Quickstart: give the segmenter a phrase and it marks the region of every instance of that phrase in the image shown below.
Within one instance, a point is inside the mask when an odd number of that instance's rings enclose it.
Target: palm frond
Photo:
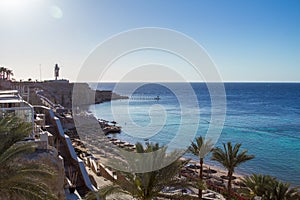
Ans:
[[[120,186],[116,184],[110,184],[112,185],[107,185],[100,188],[99,189],[97,192],[90,192],[85,196],[85,200],[94,200],[98,198],[96,197],[104,198],[104,199],[109,196],[115,194],[128,194],[130,195],[131,193],[125,190]]]
[[[1,119],[0,120],[0,198],[4,197],[10,199],[47,199],[51,200],[57,198],[49,188],[48,182],[56,173],[52,168],[40,163],[31,162],[23,159],[23,155],[27,155],[34,152],[37,146],[33,143],[19,142],[20,141],[31,132],[31,123],[24,122],[15,116],[8,115]]]
[[[170,164],[157,170],[151,170],[144,172],[140,172],[138,173],[133,170],[131,173],[119,172],[124,176],[126,181],[118,182],[119,185],[112,185],[105,188],[100,188],[97,194],[101,197],[110,195],[114,193],[123,193],[130,194],[138,199],[151,199],[158,196],[163,189],[168,186],[177,188],[188,187],[189,185],[176,178],[180,170],[188,161],[181,161],[177,158],[174,162],[170,162]],[[146,156],[142,153],[146,153],[148,155],[146,164],[150,164],[149,170],[155,166],[162,166],[162,160],[169,160],[173,159],[179,153],[175,151],[167,154],[166,151],[167,147],[159,148],[159,144],[149,144],[144,148],[139,142],[136,147],[138,153],[132,158],[128,158],[130,164],[131,169],[137,169],[143,171],[139,168],[146,169],[143,164],[136,162],[139,160],[139,156]]]
[[[0,165],[2,165],[4,163],[8,163],[8,162],[13,160],[22,155],[34,152],[35,150],[36,145],[33,143],[18,143],[13,145],[3,153],[0,156]]]
[[[0,142],[1,140],[0,147],[0,154],[10,147],[15,143],[21,140],[25,137],[28,136],[31,131],[31,127],[32,128],[30,123],[24,122],[15,116],[11,115],[6,116],[0,120]]]
[[[0,188],[1,194],[6,194],[12,196],[18,195],[24,197],[22,198],[31,199],[56,199],[58,198],[54,195],[52,193],[48,188],[46,184],[38,181],[40,180],[33,179],[26,177],[13,177],[15,178],[8,179],[4,182],[5,186],[1,184]]]

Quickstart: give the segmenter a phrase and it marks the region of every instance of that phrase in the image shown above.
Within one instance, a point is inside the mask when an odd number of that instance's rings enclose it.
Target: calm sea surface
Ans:
[[[225,83],[227,106],[225,124],[218,141],[215,146],[219,146],[228,141],[235,143],[242,143],[242,148],[247,148],[250,154],[257,156],[252,160],[241,165],[237,170],[240,173],[248,174],[253,173],[269,174],[276,177],[281,180],[290,182],[296,185],[300,185],[300,83]],[[181,121],[181,109],[189,110],[190,122],[199,113],[195,111],[187,104],[182,105],[173,91],[159,84],[146,84],[138,88],[131,94],[130,89],[137,84],[134,83],[123,83],[121,89],[115,92],[119,94],[133,96],[128,100],[117,100],[113,102],[114,113],[118,116],[118,122],[112,113],[112,103],[108,102],[89,107],[96,117],[111,121],[115,120],[123,127],[127,130],[138,131],[140,127],[148,126],[151,122],[156,132],[156,127],[160,127],[159,131],[155,134],[147,132],[137,136],[126,132],[113,136],[132,143],[139,141],[145,143],[145,138],[148,138],[150,142],[157,142],[161,144],[168,144],[177,132],[180,126],[187,128],[193,125],[186,121],[183,125]],[[205,84],[201,83],[190,83],[196,95],[200,109],[200,120],[198,125],[197,136],[206,134],[211,116],[211,102],[209,94]],[[100,84],[90,84],[92,88],[104,90],[114,90],[115,83],[102,83]],[[188,100],[190,98],[188,93],[181,91],[182,83],[171,83],[173,88],[181,95]],[[157,120],[151,121],[150,115],[158,118],[165,113],[166,117],[161,120]],[[128,118],[121,117],[127,115],[127,111],[135,124],[128,123]],[[217,163],[210,161],[210,155],[207,156],[206,162],[214,165],[218,165]],[[154,100],[159,94],[160,100]],[[162,107],[165,111],[162,115],[161,109]],[[193,155],[185,155],[189,158]]]

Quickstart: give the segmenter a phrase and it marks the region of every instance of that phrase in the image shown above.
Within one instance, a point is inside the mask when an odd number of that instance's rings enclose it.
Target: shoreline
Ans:
[[[209,167],[207,168],[211,167],[209,168],[214,169],[221,172],[222,173],[226,174],[227,176],[227,170],[222,166],[216,165],[209,162],[205,162],[204,160],[203,167]],[[240,171],[237,167],[233,175],[237,177],[242,178],[250,175],[249,173],[245,173],[241,172]],[[196,160],[192,158],[191,161],[196,162],[198,165],[199,163],[200,162]]]
[[[215,179],[218,181],[222,181],[222,183],[226,183],[227,181],[227,180],[222,178],[222,177],[227,176],[227,170],[220,166],[210,164],[206,163],[203,163],[203,171],[204,178],[207,174],[210,178],[207,180],[211,179]],[[232,183],[237,183],[243,181],[241,180],[247,176],[246,174],[241,174],[237,172],[234,172],[233,175]],[[194,159],[190,159],[189,164],[195,165],[199,166],[199,161],[198,161]],[[199,169],[195,169],[192,171],[195,171],[198,176],[199,170]],[[179,159],[187,160],[189,160],[183,156]],[[208,170],[212,171],[212,173],[210,173],[204,172]]]
[[[131,150],[129,151],[134,151],[135,149],[135,144],[131,143],[131,141],[129,141],[116,137],[114,137],[114,133],[109,133],[105,135],[107,136],[106,137],[110,142],[110,143],[114,144],[116,147]],[[227,171],[224,167],[213,164],[209,162],[204,162],[203,165],[203,170],[214,170],[217,172],[212,174],[212,177],[216,177],[227,176]],[[234,179],[232,179],[232,182],[240,182],[242,179],[250,174],[245,173],[241,173],[237,168],[233,174]],[[196,159],[186,155],[187,154],[183,154],[179,159],[188,160],[190,160],[188,164],[199,165],[199,160]],[[100,154],[96,154],[93,156],[101,158],[99,161],[103,164],[108,163],[106,162],[101,162],[101,160],[107,160],[107,158],[100,155]],[[95,116],[93,114],[93,117],[97,119],[97,121],[101,120],[103,121],[110,122],[103,119],[99,119]],[[200,171],[195,169],[196,173]],[[122,132],[121,130],[118,134],[119,134],[123,133]],[[224,183],[228,180],[224,179]]]
[[[203,166],[204,174],[203,172],[204,177],[208,177],[207,181],[210,181],[215,183],[222,184],[222,185],[227,184],[227,179],[221,177],[227,177],[227,170],[220,166],[214,165],[210,163],[204,163]],[[189,173],[188,174],[193,176],[198,177],[199,171],[199,169],[191,168],[188,166],[191,165],[199,166],[199,160],[197,160],[193,158],[188,158],[184,155],[183,155],[178,159],[185,160],[190,160],[186,166],[181,169],[183,170],[188,169]],[[107,139],[118,148],[121,148],[126,149],[126,145],[130,145],[130,148],[127,150],[134,151],[135,149],[135,144],[130,143],[130,142],[114,138],[110,136],[107,136]],[[232,181],[233,185],[239,186],[239,184],[242,180],[248,174],[243,174],[238,172],[234,172]],[[100,163],[104,165],[108,163],[107,156],[108,155],[104,156],[100,153],[95,153],[97,154],[93,154],[93,156],[98,159],[96,160]],[[105,154],[109,154],[108,152]],[[205,172],[205,171],[209,171],[209,172]],[[209,173],[210,171],[213,173]]]

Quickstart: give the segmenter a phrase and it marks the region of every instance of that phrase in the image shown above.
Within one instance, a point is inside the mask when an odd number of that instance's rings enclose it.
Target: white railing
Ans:
[[[55,121],[56,126],[58,130],[58,133],[66,142],[69,153],[70,152],[72,159],[76,161],[77,162],[85,184],[91,191],[97,191],[97,189],[93,186],[91,182],[88,174],[86,170],[85,166],[83,162],[77,155],[72,145],[72,143],[68,135],[64,134],[64,133],[60,120],[56,117],[54,113],[51,109],[44,107],[44,108],[48,110],[51,118]]]
[[[77,155],[72,145],[72,143],[69,137],[70,136],[65,135],[61,124],[59,119],[56,117],[54,117],[54,119],[60,135],[65,139],[67,146],[73,160],[74,160],[77,162],[78,162],[79,167],[86,186],[92,191],[96,191],[96,189],[92,184],[89,178],[88,174],[86,170],[83,162]]]

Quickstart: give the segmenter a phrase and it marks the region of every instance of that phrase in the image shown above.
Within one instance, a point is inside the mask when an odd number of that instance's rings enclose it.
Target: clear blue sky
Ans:
[[[110,36],[129,29],[143,27],[162,27],[177,30],[191,37],[204,47],[216,64],[224,81],[300,81],[300,0],[242,0],[234,1],[208,0],[190,1],[168,0],[121,0],[115,1],[109,0],[0,0],[0,65],[13,69],[16,79],[39,79],[40,75],[39,65],[41,64],[42,78],[49,79],[53,77],[53,68],[55,63],[62,64],[61,77],[74,81],[84,60],[97,45]]]

